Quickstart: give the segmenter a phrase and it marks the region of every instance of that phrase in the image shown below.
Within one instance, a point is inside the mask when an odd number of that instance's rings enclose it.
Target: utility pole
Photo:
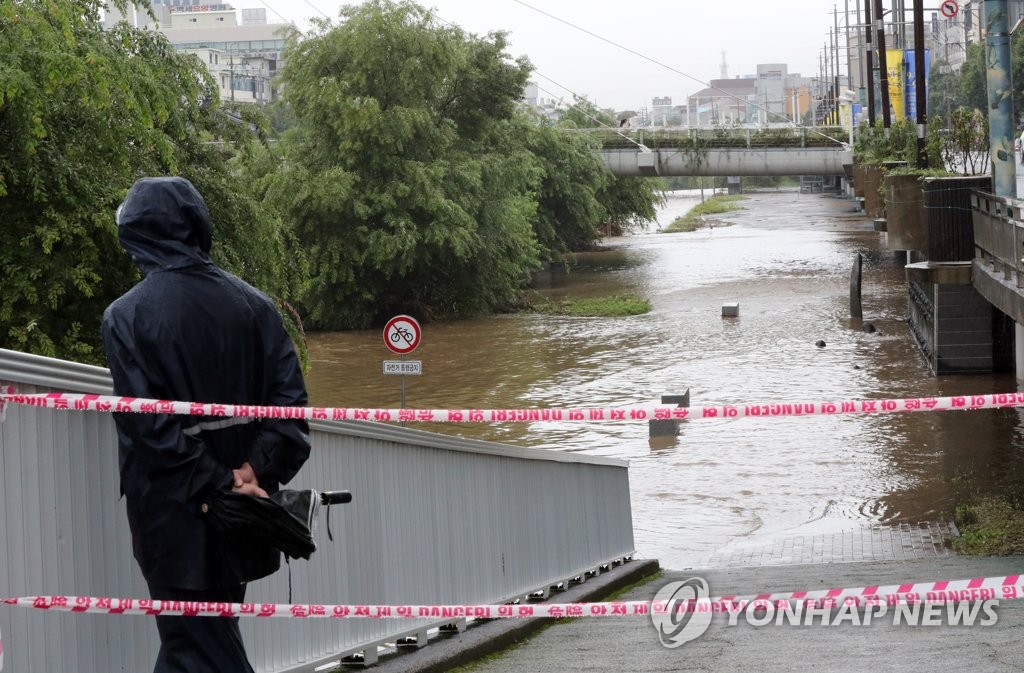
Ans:
[[[828,48],[831,47],[831,29],[829,28],[828,42],[822,47],[822,51],[825,61],[825,89],[828,102],[828,116],[830,117],[836,109],[836,90],[833,86],[833,78],[831,78],[831,53]]]
[[[924,0],[913,0],[914,38],[915,68],[915,88],[916,110],[918,168],[928,168],[928,159],[925,140],[927,117],[926,75],[925,62]]]
[[[905,35],[903,22],[905,18],[904,0],[892,0],[892,9],[893,43],[892,45],[894,49],[905,49]]]
[[[840,105],[839,98],[842,91],[840,87],[840,70],[839,41],[838,14],[837,5],[834,5],[834,30],[833,34],[834,38],[833,54],[834,62],[833,69],[834,79],[835,101],[836,119],[837,123],[841,120]]]
[[[819,52],[819,66],[818,77],[816,81],[816,87],[817,93],[816,100],[822,102],[827,101],[827,93],[824,86],[825,79],[824,68],[823,53]],[[821,104],[816,104],[816,110],[821,108]],[[815,123],[817,126],[817,119]]]
[[[844,15],[846,23],[846,29],[845,33],[847,57],[847,89],[853,89],[852,60],[851,26],[849,12],[849,0],[844,0],[845,4],[845,10]]]
[[[872,15],[871,6],[872,0],[865,0],[864,8],[865,58],[867,90],[867,99],[869,124],[874,127],[876,118],[875,111],[875,101],[874,72],[872,42]]]
[[[876,31],[878,44],[879,64],[879,83],[883,121],[883,126],[887,130],[891,127],[892,121],[890,107],[886,45],[882,5],[882,0],[874,0]]]

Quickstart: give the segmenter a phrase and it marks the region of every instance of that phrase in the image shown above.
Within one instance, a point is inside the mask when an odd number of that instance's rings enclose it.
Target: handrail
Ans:
[[[317,422],[311,425],[314,452],[290,487],[351,490],[354,501],[332,514],[333,543],[319,535],[320,548],[312,557],[251,586],[246,601],[285,603],[291,586],[296,603],[403,604],[501,604],[583,578],[634,554],[627,463],[609,458],[509,446],[375,423]],[[8,405],[0,430],[0,534],[7,552],[0,554],[0,586],[11,595],[45,594],[146,597],[146,588],[133,559],[123,502],[118,497],[117,439],[111,415]],[[0,629],[10,670],[88,673],[151,669],[157,646],[155,624],[144,618],[59,616],[0,608]],[[243,620],[243,632],[252,662],[260,673],[304,672],[358,652],[371,664],[379,646],[409,635],[424,643],[428,630],[459,619],[300,620]],[[109,392],[109,374],[102,368],[0,350],[0,383],[25,391]]]
[[[995,272],[1001,272],[1004,280],[1015,280],[1018,287],[1024,286],[1024,249],[1021,244],[1024,240],[1024,201],[980,191],[972,193],[972,204],[976,258],[978,262],[987,265]]]

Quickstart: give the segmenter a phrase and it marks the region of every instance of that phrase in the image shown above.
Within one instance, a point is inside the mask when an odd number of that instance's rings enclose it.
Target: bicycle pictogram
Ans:
[[[417,348],[421,339],[420,325],[416,319],[407,315],[399,315],[389,320],[384,329],[384,341],[389,350],[400,355],[408,354]]]

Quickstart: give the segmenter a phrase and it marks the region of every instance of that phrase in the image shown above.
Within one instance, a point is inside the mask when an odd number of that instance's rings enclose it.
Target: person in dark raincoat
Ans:
[[[116,214],[119,240],[144,275],[143,280],[109,306],[103,315],[102,336],[116,396],[230,404],[306,406],[307,394],[297,354],[271,299],[210,261],[211,221],[204,200],[190,182],[180,177],[141,178],[131,188]],[[242,602],[247,582],[275,573],[280,564],[280,551],[262,545],[223,540],[203,518],[207,503],[225,489],[265,497],[295,475],[310,453],[306,421],[121,413],[114,415],[119,439],[120,473],[135,557],[155,599]],[[154,673],[251,673],[236,618],[157,617],[161,645]]]

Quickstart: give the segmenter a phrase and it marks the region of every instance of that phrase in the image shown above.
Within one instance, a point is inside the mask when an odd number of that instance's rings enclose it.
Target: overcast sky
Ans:
[[[703,86],[693,80],[707,81],[720,76],[723,50],[726,54],[729,77],[753,74],[758,63],[784,63],[804,76],[817,76],[819,56],[828,40],[833,21],[833,2],[816,0],[649,0],[645,2],[588,0],[522,0],[527,4],[601,37],[594,37],[514,0],[427,0],[418,4],[433,8],[440,18],[479,35],[498,30],[509,33],[511,55],[527,55],[535,69],[534,79],[543,89],[541,97],[572,100],[572,93],[583,95],[601,107],[636,110],[651,103],[652,96],[670,96],[677,105]],[[307,17],[328,14],[334,19],[340,6],[354,3],[334,0],[235,0],[235,7],[265,7],[270,22],[279,22],[281,16],[305,29]],[[841,71],[845,71],[845,0],[839,0]],[[856,0],[849,0],[851,23],[855,23]],[[603,40],[609,40],[640,54],[631,53]]]

